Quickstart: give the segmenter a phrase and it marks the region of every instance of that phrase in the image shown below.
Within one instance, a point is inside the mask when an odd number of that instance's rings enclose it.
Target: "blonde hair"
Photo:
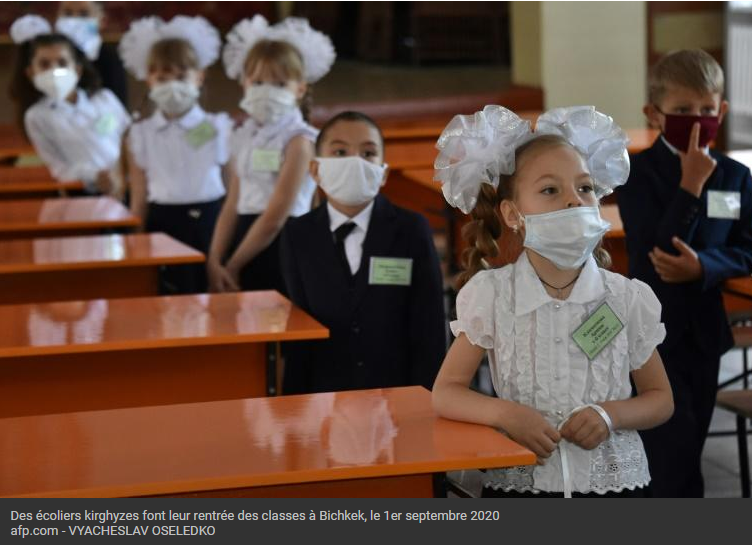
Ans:
[[[304,61],[301,54],[296,47],[286,41],[268,40],[264,39],[257,42],[248,53],[243,66],[245,75],[251,74],[260,66],[269,66],[275,76],[285,80],[305,81]],[[299,106],[304,117],[307,121],[312,103],[312,90],[309,84]]]
[[[669,53],[662,57],[652,68],[649,75],[649,101],[653,104],[657,104],[663,99],[668,84],[679,85],[700,93],[718,93],[722,95],[724,91],[724,73],[717,61],[708,53],[700,49],[686,49]]]
[[[476,205],[471,213],[471,220],[462,228],[462,234],[468,244],[462,255],[464,270],[458,275],[458,290],[478,272],[492,267],[492,263],[502,265],[516,261],[523,249],[521,237],[516,233],[504,228],[504,223],[500,213],[500,204],[505,200],[514,200],[516,172],[514,174],[500,177],[499,183],[496,189],[482,182]],[[515,164],[519,165],[522,158],[531,151],[562,146],[573,147],[562,137],[555,135],[542,135],[519,147],[515,152]],[[599,267],[606,268],[611,267],[611,257],[600,243],[592,253]]]
[[[197,53],[190,43],[184,39],[176,38],[168,38],[159,41],[154,44],[150,50],[147,65],[150,67],[156,65],[164,67],[169,67],[173,66],[183,70],[194,70],[199,69],[199,62]]]

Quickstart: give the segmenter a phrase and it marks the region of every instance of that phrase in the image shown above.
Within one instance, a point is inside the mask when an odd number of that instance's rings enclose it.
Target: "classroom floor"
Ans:
[[[703,455],[703,472],[705,480],[706,497],[713,498],[741,498],[741,492],[737,440],[735,435],[717,437],[709,437],[706,444]],[[742,369],[742,363],[741,350],[732,350],[722,357],[719,383],[740,373]],[[461,485],[464,489],[474,496],[479,496],[481,490],[480,473],[476,471],[451,472],[450,477]],[[711,425],[711,431],[728,430],[735,430],[735,417],[730,413],[722,409],[716,408]],[[487,384],[481,388],[489,388]],[[747,442],[752,446],[752,440]]]

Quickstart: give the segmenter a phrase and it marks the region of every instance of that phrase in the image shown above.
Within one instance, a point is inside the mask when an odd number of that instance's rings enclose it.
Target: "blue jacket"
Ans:
[[[290,343],[287,348],[283,391],[288,394],[418,385],[431,388],[446,351],[446,335],[442,276],[429,225],[422,215],[393,206],[384,196],[377,196],[363,247],[361,266],[350,283],[336,254],[327,206],[323,205],[305,215],[288,221],[281,238],[282,269],[289,295],[293,302],[330,329],[329,340]],[[371,256],[412,258],[412,279],[411,286],[369,285],[368,274]]]
[[[650,148],[631,157],[631,171],[627,183],[617,191],[618,205],[625,229],[630,275],[650,285],[663,305],[662,317],[667,329],[667,337],[659,349],[664,356],[679,342],[695,342],[706,356],[718,357],[733,345],[721,294],[722,283],[728,278],[749,275],[752,270],[752,179],[748,168],[720,153],[711,150],[711,155],[717,162],[717,167],[705,185],[701,196],[697,198],[679,187],[681,172],[680,160],[659,137]],[[697,251],[703,270],[703,278],[692,283],[672,284],[662,282],[647,255],[655,246],[673,254],[679,254],[671,241],[675,235]],[[734,191],[740,194],[741,211],[739,220],[709,218],[707,212],[708,190]]]

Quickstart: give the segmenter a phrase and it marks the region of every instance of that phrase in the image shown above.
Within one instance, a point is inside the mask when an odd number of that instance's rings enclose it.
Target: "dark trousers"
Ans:
[[[207,255],[208,253],[215,225],[222,206],[223,198],[212,202],[180,205],[149,204],[146,225],[147,232],[162,232]],[[160,271],[160,291],[164,294],[186,294],[206,292],[208,287],[206,268],[204,264],[165,266]]]
[[[490,487],[483,487],[481,498],[504,498],[508,499],[529,498],[564,498],[564,493],[545,492],[541,492],[537,494],[530,492],[525,493],[513,491],[505,492],[501,490],[495,490]],[[646,497],[643,488],[636,488],[634,491],[627,489],[620,492],[607,492],[603,494],[593,493],[583,493],[573,492],[572,497],[575,498],[639,498]]]
[[[286,296],[286,291],[281,270],[279,243],[279,237],[276,237],[269,246],[248,263],[240,272],[240,286],[242,290],[275,290]],[[229,258],[237,248],[259,216],[255,214],[242,214],[238,216],[234,237],[226,257]]]
[[[672,388],[675,408],[673,416],[664,424],[653,429],[640,432],[647,454],[651,478],[648,495],[652,497],[704,497],[704,484],[701,469],[701,457],[715,404],[720,360],[718,356],[704,354],[688,335],[668,353],[661,353]]]

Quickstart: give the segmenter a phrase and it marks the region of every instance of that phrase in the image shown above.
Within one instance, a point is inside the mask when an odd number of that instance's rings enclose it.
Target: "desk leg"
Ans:
[[[281,367],[282,366],[280,343],[278,342],[268,342],[266,345],[266,374],[267,396],[277,396],[281,391],[282,370]]]

